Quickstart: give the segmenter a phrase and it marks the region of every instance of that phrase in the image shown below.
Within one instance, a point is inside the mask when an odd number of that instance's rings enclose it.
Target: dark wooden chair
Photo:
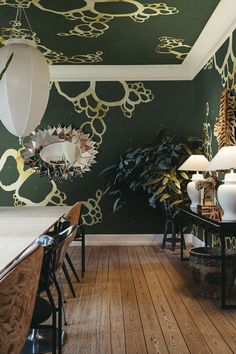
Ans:
[[[164,232],[162,244],[162,246],[163,250],[166,246],[166,243],[170,241],[172,249],[174,252],[176,245],[177,244],[175,243],[180,242],[180,238],[178,237],[178,233],[176,233],[176,221],[173,219],[166,218]],[[168,237],[169,232],[171,235],[171,237]]]
[[[85,269],[85,234],[84,227],[81,218],[82,203],[78,202],[77,203],[73,205],[71,209],[65,214],[63,218],[71,223],[75,224],[77,225],[77,229],[75,235],[74,241],[78,241],[81,242],[81,272],[82,276],[83,276]],[[65,256],[65,258],[75,277],[78,282],[80,282],[80,280],[68,252],[67,252]],[[64,263],[63,268],[63,270],[69,286],[73,296],[76,297],[76,296],[69,274],[65,265]]]
[[[31,326],[31,333],[27,340],[23,349],[22,354],[31,353],[37,353],[52,352],[52,354],[61,354],[62,350],[62,317],[63,305],[62,294],[58,278],[61,269],[64,262],[66,252],[70,243],[74,240],[77,225],[71,225],[58,234],[48,233],[51,235],[43,235],[37,241],[44,246],[44,255],[38,290]],[[51,291],[51,286],[55,284],[56,290],[56,300]],[[52,324],[40,324],[47,320],[52,315]],[[40,296],[45,291],[47,295],[47,299],[45,299]]]
[[[173,251],[174,251],[176,247],[176,243],[181,242],[181,241],[178,228],[178,218],[174,208],[170,206],[170,202],[168,201],[162,203],[162,211],[165,217],[165,222],[163,238],[161,247],[164,249],[166,245],[167,242],[171,243],[171,247]],[[170,238],[167,234],[171,234]],[[185,243],[184,246],[185,248]]]
[[[21,256],[6,269],[0,276],[0,348],[0,354],[19,354],[27,337],[33,313],[41,268],[43,256],[43,248],[37,244],[33,244],[29,248],[25,250]]]

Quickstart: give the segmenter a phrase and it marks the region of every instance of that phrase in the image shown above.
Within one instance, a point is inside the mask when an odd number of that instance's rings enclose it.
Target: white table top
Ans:
[[[61,216],[71,208],[70,206],[23,206],[15,207],[11,206],[13,207],[0,207],[0,220],[3,218],[15,218],[13,217],[22,218],[43,218],[45,217],[50,219],[51,218],[57,218],[57,219]]]
[[[40,207],[36,206],[30,207],[25,206],[23,207],[0,207],[0,272],[25,248],[33,242],[39,236],[46,232],[64,213],[68,211],[71,207],[67,206],[61,206],[57,207],[51,206]]]

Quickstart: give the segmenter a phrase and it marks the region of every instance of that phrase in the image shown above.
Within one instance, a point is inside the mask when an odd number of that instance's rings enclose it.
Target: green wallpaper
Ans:
[[[119,154],[123,152],[129,147],[134,147],[152,140],[161,123],[165,124],[169,132],[186,136],[195,134],[198,130],[198,124],[187,125],[186,122],[192,114],[190,110],[192,106],[191,82],[104,82],[92,83],[61,83],[52,85],[49,104],[41,125],[43,127],[60,123],[67,125],[72,124],[76,127],[83,126],[85,131],[90,133],[98,144],[97,164],[93,165],[92,171],[85,174],[83,178],[79,178],[73,182],[65,182],[56,184],[38,176],[31,174],[30,170],[23,170],[23,162],[17,150],[19,150],[18,140],[9,134],[2,125],[0,132],[1,141],[0,178],[0,199],[1,205],[38,204],[72,204],[78,200],[82,200],[87,208],[85,220],[86,224],[93,224],[88,232],[101,233],[152,233],[160,231],[162,227],[158,211],[148,207],[147,199],[144,194],[130,194],[128,205],[115,215],[111,214],[112,202],[109,196],[101,197],[104,180],[99,174],[103,168],[117,160]]]
[[[41,50],[45,55],[50,63],[57,64],[106,64],[110,65],[121,64],[181,64],[198,37],[206,23],[218,4],[220,0],[169,0],[165,1],[149,0],[86,0],[81,1],[71,0],[62,1],[54,0],[26,0],[22,1],[34,32],[33,35],[37,41]],[[9,35],[9,22],[15,18],[15,7],[19,0],[0,0],[0,26],[3,30],[0,35],[0,45]],[[22,19],[22,34],[28,37],[27,24]]]
[[[200,135],[202,131],[202,125],[206,118],[206,105],[209,106],[208,120],[213,128],[215,118],[218,114],[220,93],[224,85],[228,85],[235,95],[236,87],[235,75],[236,69],[236,61],[235,57],[236,47],[235,39],[236,33],[234,33],[199,74],[193,82],[110,82],[54,83],[51,90],[49,104],[41,125],[42,128],[60,123],[67,125],[71,124],[77,128],[81,126],[97,141],[99,153],[97,157],[97,164],[92,167],[92,171],[72,182],[55,183],[35,175],[28,169],[25,169],[19,151],[20,147],[17,140],[0,124],[0,205],[48,205],[72,204],[80,199],[85,204],[84,222],[89,226],[86,232],[93,233],[159,233],[163,232],[163,219],[158,209],[153,209],[148,206],[146,195],[142,193],[131,193],[128,197],[128,204],[116,214],[112,215],[112,202],[110,196],[102,196],[103,178],[99,174],[103,168],[111,164],[129,147],[139,146],[153,139],[157,130],[162,122],[167,128],[170,134],[177,134],[183,137]]]
[[[219,115],[220,101],[220,96],[223,88],[228,87],[230,90],[232,95],[236,96],[236,29],[205,66],[193,81],[194,101],[193,119],[199,121],[199,125],[205,122],[209,123],[209,129],[212,133],[212,155],[214,156],[218,149],[216,137],[213,135],[215,120]],[[226,238],[227,247],[235,249],[236,247],[236,239],[231,237],[232,238]],[[212,246],[220,246],[220,241],[218,235],[212,235]]]
[[[193,120],[203,122],[207,119],[213,131],[215,120],[219,113],[220,95],[224,87],[228,87],[231,91],[231,95],[236,95],[236,29],[205,66],[193,81],[194,99],[194,103]],[[212,145],[214,155],[217,150],[217,141],[213,134]]]

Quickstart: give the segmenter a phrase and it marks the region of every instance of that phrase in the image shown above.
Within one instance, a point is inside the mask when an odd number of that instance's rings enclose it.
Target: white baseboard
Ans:
[[[94,246],[117,245],[151,245],[160,244],[163,238],[163,234],[98,234],[94,235],[86,234],[86,246]],[[197,246],[197,242],[202,242],[191,234],[185,234],[185,239],[186,243],[190,243]],[[80,245],[80,242],[74,241],[71,246]],[[168,234],[168,237],[171,237],[171,234]]]

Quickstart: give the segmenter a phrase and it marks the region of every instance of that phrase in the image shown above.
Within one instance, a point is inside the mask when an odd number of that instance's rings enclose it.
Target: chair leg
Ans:
[[[65,264],[63,262],[62,269],[63,271],[68,284],[70,288],[71,292],[73,296],[73,297],[77,297],[76,296],[71,280]]]
[[[82,277],[83,277],[85,270],[85,231],[84,226],[81,222],[81,224],[79,224],[80,235],[81,245],[81,271]]]
[[[62,311],[64,319],[64,324],[66,327],[68,323],[67,323],[65,311],[64,305],[66,302],[64,295],[62,286],[60,277],[60,273],[58,278],[57,278],[61,293],[62,297]]]
[[[52,307],[52,336],[53,334],[52,341],[52,354],[56,354],[57,350],[57,323],[56,308],[53,297],[50,290],[48,289],[46,289],[47,295]]]
[[[163,238],[162,245],[161,247],[164,249],[166,244],[166,240],[168,232],[169,221],[170,220],[166,219],[165,224],[165,226]]]
[[[80,280],[75,269],[70,257],[68,253],[66,253],[65,258],[69,265],[75,277],[78,282],[79,284],[80,282]]]
[[[185,237],[183,237],[183,246],[185,250],[186,248]]]
[[[58,354],[61,354],[62,352],[62,341],[61,343],[62,335],[62,305],[63,307],[62,299],[62,295],[60,285],[56,276],[54,274],[54,282],[56,287],[58,299],[58,305],[57,309],[58,313],[58,331],[57,336],[58,350]]]

